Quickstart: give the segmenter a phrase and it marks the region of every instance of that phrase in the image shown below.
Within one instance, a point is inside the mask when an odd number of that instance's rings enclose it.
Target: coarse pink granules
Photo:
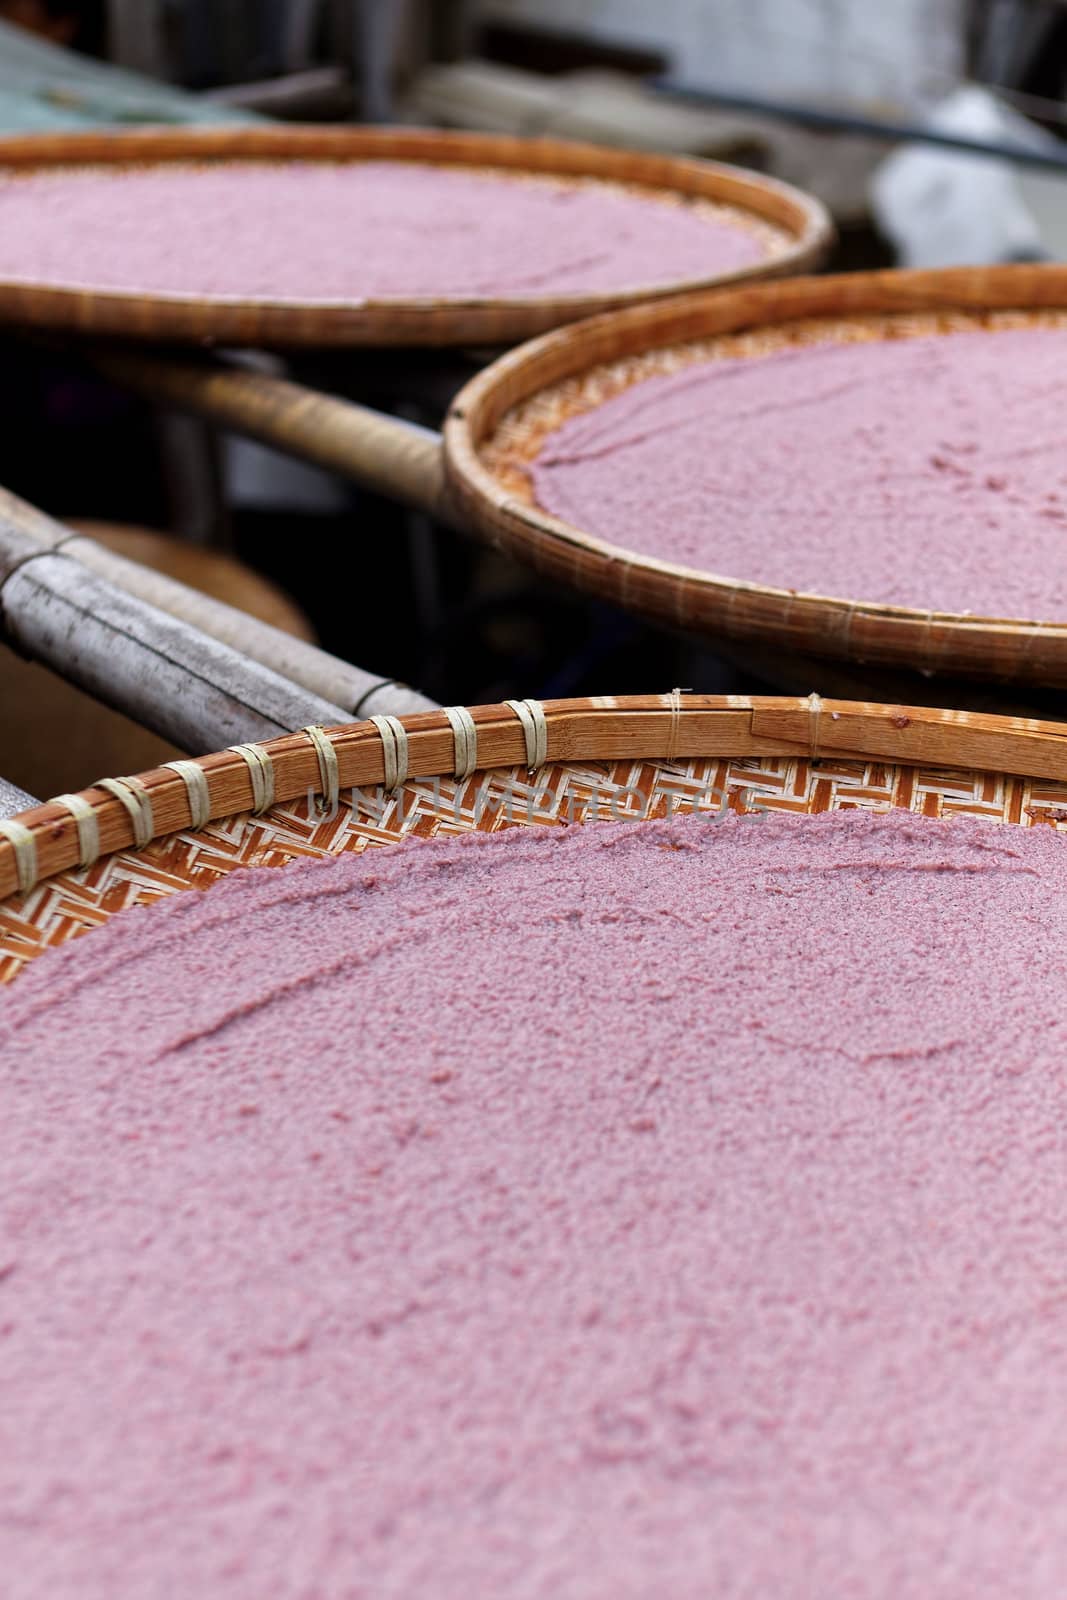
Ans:
[[[0,1565],[4,1600],[135,1600],[181,1594],[209,1600],[605,1600],[789,1597],[793,1600],[1061,1600],[1067,1547],[1067,843],[1052,831],[894,814],[530,828],[248,874],[137,912],[34,964],[0,1001]]]
[[[553,514],[630,551],[736,579],[851,599],[1008,618],[1046,620],[1067,618],[1067,469],[1062,420],[1067,400],[1067,329],[1046,327],[807,347],[761,357],[714,361],[636,385],[550,435],[532,469],[537,501]]]
[[[185,296],[322,302],[411,297],[535,297],[548,293],[607,293],[726,273],[761,261],[766,248],[752,232],[707,213],[602,185],[520,180],[414,164],[370,161],[358,163],[242,163],[133,169],[124,173],[92,168],[0,180],[0,281]]]

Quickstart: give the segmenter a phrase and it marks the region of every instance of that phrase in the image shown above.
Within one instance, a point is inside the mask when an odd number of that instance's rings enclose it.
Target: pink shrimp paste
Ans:
[[[1024,620],[1063,620],[1067,615],[1067,467],[1061,423],[1067,399],[1067,329],[1044,327],[801,347],[761,357],[715,360],[636,384],[592,411],[571,419],[547,439],[531,471],[537,502],[549,512],[626,550],[739,580],[855,600]]]
[[[135,911],[33,964],[0,1000],[0,1564],[5,1600],[137,1600],[179,1592],[214,1600],[620,1597],[906,1600],[1060,1600],[1067,1563],[1067,844],[1053,831],[894,813],[521,829],[234,875],[219,887]]]
[[[713,213],[607,185],[508,178],[460,169],[370,161],[354,163],[236,163],[58,171],[0,180],[0,280],[133,293],[292,301],[349,301],[413,297],[535,297],[550,293],[603,293],[715,276],[760,263],[768,252],[761,238],[725,213]]]

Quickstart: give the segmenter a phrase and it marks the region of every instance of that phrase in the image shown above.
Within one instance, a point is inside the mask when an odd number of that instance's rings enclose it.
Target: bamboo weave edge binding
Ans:
[[[819,695],[814,692],[808,697],[807,701],[810,717],[810,729],[809,733],[810,745],[810,760],[814,763],[819,760],[820,729],[822,710],[822,701]]]
[[[478,738],[477,727],[468,709],[461,706],[444,708],[444,713],[452,727],[454,738],[454,776],[458,782],[466,780],[476,770],[478,761]]]
[[[304,736],[315,749],[319,784],[327,802],[317,815],[331,813],[345,765],[362,748],[346,783],[359,788],[408,776],[467,772],[524,764],[531,773],[553,761],[629,758],[635,747],[626,741],[616,752],[586,749],[585,717],[591,713],[623,728],[646,724],[637,744],[644,759],[662,762],[732,749],[736,755],[802,755],[815,762],[826,758],[826,740],[835,758],[973,768],[1067,782],[1067,725],[903,707],[795,697],[688,696],[680,689],[667,694],[558,702],[516,701],[475,712],[458,706],[404,723],[395,718],[341,727]],[[231,764],[223,803],[213,766],[221,752],[203,762],[169,763],[171,787],[158,786],[162,775],[106,780],[96,787],[111,797],[107,806],[85,794],[60,796],[47,803],[67,813],[2,828],[9,894],[23,892],[70,869],[91,867],[106,846],[108,856],[131,848],[116,837],[117,812],[123,813],[135,849],[159,835],[180,833],[207,810],[224,816],[269,809],[279,798],[296,798],[308,789],[308,770],[290,736],[276,744],[230,747],[248,770],[251,795],[243,798]],[[722,716],[731,733],[725,745],[717,734],[692,740],[690,717],[711,728]],[[373,726],[382,747],[378,773],[365,738]],[[422,741],[435,738],[436,750],[427,763]],[[55,861],[59,834],[64,835],[61,864]],[[850,736],[854,719],[862,731],[855,745]],[[553,752],[549,752],[548,721],[553,723]],[[974,740],[994,740],[993,747],[974,746]]]
[[[339,768],[336,753],[324,729],[318,725],[309,725],[302,730],[309,738],[314,746],[318,760],[320,781],[319,796],[315,806],[321,816],[336,811],[339,797]]]
[[[391,793],[399,789],[406,779],[409,771],[409,744],[407,732],[400,720],[393,716],[379,714],[370,718],[381,738],[383,754],[383,787]]]
[[[151,842],[155,834],[154,817],[151,799],[143,781],[135,776],[122,779],[102,779],[94,786],[104,789],[120,802],[131,819],[134,841],[136,849],[142,849]]]
[[[535,771],[544,766],[547,760],[548,728],[543,702],[533,699],[521,700],[510,700],[503,703],[519,718],[523,729],[526,745],[526,764],[529,771]]]
[[[195,761],[175,760],[163,764],[167,768],[175,772],[182,780],[185,786],[190,812],[190,825],[195,830],[200,830],[211,818],[211,804],[210,791],[206,773]]]
[[[239,755],[245,762],[249,770],[252,792],[252,814],[260,817],[273,805],[275,789],[273,761],[268,751],[261,744],[249,743],[229,747],[230,752]]]
[[[90,868],[99,859],[101,852],[99,825],[96,814],[91,804],[78,794],[65,794],[56,797],[55,803],[64,806],[74,817],[77,829],[79,852],[78,866],[82,869]]]

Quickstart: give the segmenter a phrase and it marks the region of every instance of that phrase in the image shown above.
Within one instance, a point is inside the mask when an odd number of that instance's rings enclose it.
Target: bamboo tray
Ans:
[[[48,169],[100,166],[121,170],[136,166],[258,160],[319,162],[396,161],[498,170],[500,174],[552,177],[578,183],[603,182],[648,192],[664,202],[724,209],[764,240],[766,257],[752,267],[707,277],[702,286],[801,271],[816,263],[829,245],[834,230],[821,203],[780,182],[724,165],[561,142],[422,130],[298,127],[286,126],[74,133],[0,139],[0,177]],[[63,287],[0,281],[0,322],[148,340],[210,341],[262,346],[504,344],[613,307],[697,287],[695,281],[636,285],[624,292],[502,298],[392,299],[340,302],[215,298],[90,290],[77,284],[76,241],[72,241],[71,284]]]
[[[502,355],[463,388],[451,408],[441,436],[277,379],[221,367],[108,354],[100,363],[110,375],[157,397],[319,463],[472,532],[550,577],[658,621],[716,640],[731,640],[788,657],[878,665],[931,675],[1053,688],[1067,687],[1067,618],[1014,619],[922,610],[765,586],[673,564],[616,547],[546,513],[534,503],[525,470],[547,432],[636,382],[718,356],[743,357],[827,339],[859,340],[1039,323],[1067,325],[1067,267],[1025,266],[852,274],[744,286],[626,309],[557,331]]]
[[[22,813],[12,836],[0,826],[0,982],[12,980],[35,955],[99,926],[120,911],[190,888],[205,888],[227,873],[446,833],[666,816],[685,810],[820,812],[833,809],[903,807],[927,816],[969,815],[1014,825],[1067,827],[1067,724],[934,710],[808,699],[691,696],[677,692],[665,695],[511,704],[390,718],[286,736],[259,747],[259,759],[231,750],[120,782],[118,792],[100,787]],[[259,814],[249,809],[268,769],[271,787],[258,800],[274,802]]]

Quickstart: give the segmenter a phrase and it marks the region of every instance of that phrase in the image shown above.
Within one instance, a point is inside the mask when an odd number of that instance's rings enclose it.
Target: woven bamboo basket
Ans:
[[[712,214],[728,216],[761,239],[765,255],[754,266],[704,279],[702,286],[805,270],[818,261],[832,240],[832,225],[822,204],[785,184],[755,174],[708,162],[618,151],[563,142],[417,130],[285,126],[132,130],[49,135],[0,140],[0,177],[87,166],[124,170],[149,165],[262,161],[315,162],[395,161],[487,170],[517,178],[548,177],[576,184],[605,183],[641,192],[663,203],[705,207]],[[636,284],[625,292],[504,298],[392,299],[334,302],[293,301],[91,291],[78,285],[76,241],[72,241],[71,283],[64,287],[0,281],[0,320],[25,327],[50,328],[144,340],[219,341],[234,345],[281,346],[505,344],[612,307],[698,287],[695,283]]]
[[[814,812],[902,807],[927,816],[968,815],[1010,825],[1067,827],[1067,725],[959,712],[808,699],[693,696],[676,693],[656,696],[513,703],[308,730],[249,749],[223,751],[177,769],[166,767],[36,807],[0,828],[0,981],[11,981],[34,956],[94,929],[126,908],[215,882],[229,872],[463,831],[669,816],[686,810]]]
[[[1009,618],[939,612],[780,589],[679,566],[622,549],[545,513],[535,504],[525,468],[550,430],[646,378],[715,358],[756,356],[790,346],[1067,322],[1067,267],[1027,266],[849,274],[740,287],[627,309],[554,332],[504,354],[465,386],[452,406],[440,436],[280,380],[226,368],[109,354],[102,363],[110,375],[164,400],[312,460],[472,531],[553,579],[677,628],[795,660],[837,661],[964,679],[1050,688],[1067,687],[1067,617]]]

